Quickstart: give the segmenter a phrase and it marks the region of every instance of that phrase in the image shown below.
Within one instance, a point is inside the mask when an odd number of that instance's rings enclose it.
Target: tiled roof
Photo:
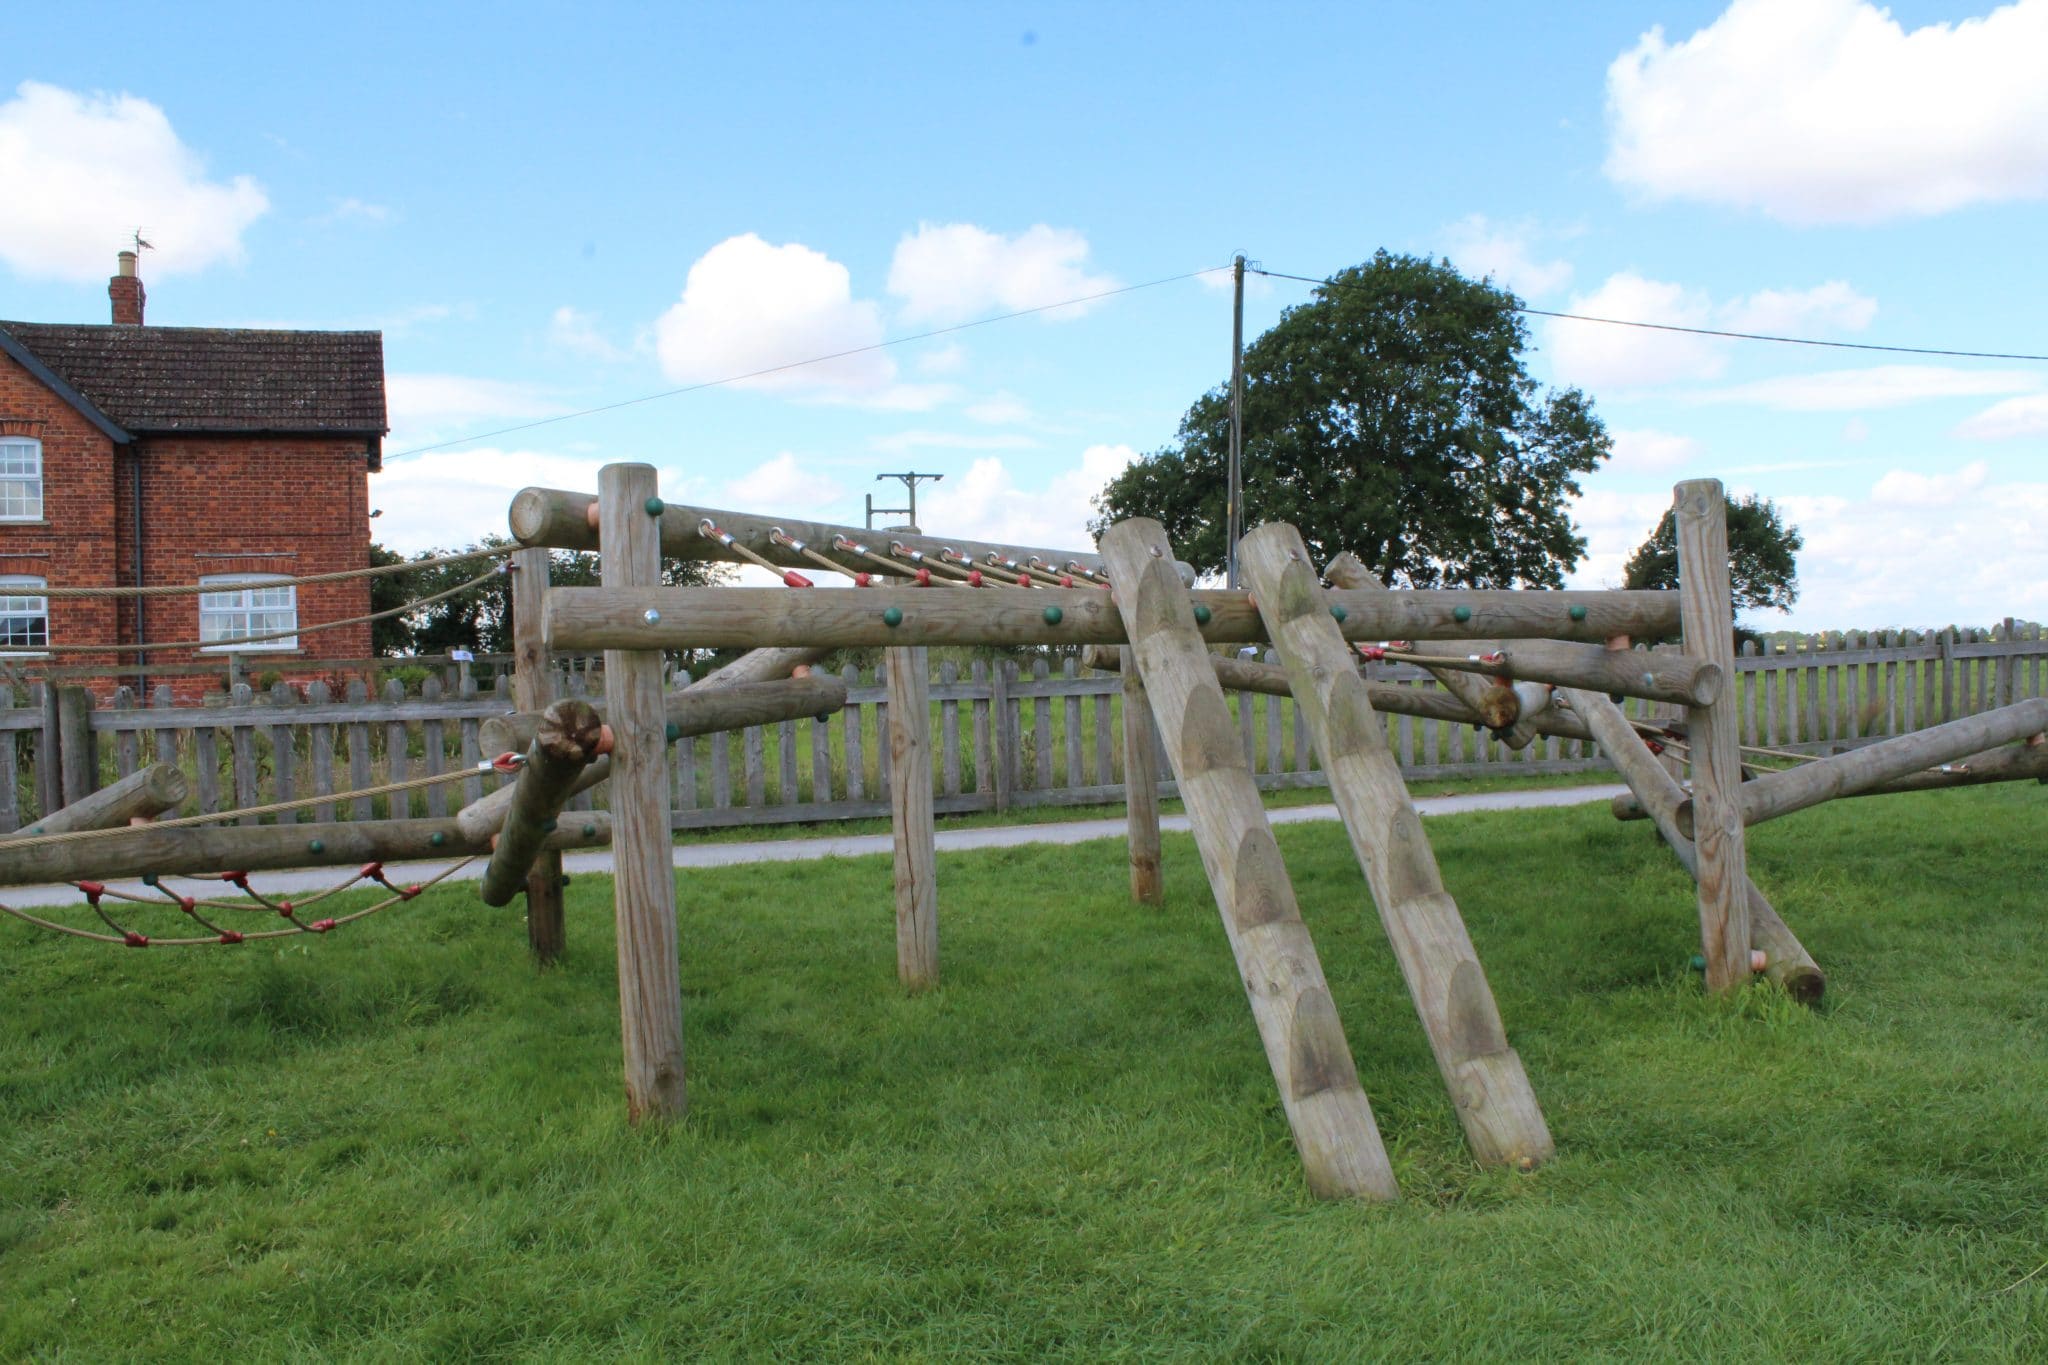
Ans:
[[[0,321],[0,329],[120,426],[131,432],[337,432],[381,434],[387,430],[381,333],[25,323]]]

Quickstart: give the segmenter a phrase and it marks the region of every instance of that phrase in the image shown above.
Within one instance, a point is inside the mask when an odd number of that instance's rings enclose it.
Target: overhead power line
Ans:
[[[1226,264],[1107,290],[939,328],[688,385],[408,449],[385,457],[396,458],[433,451],[728,385],[948,335],[990,325],[1142,291],[1232,269]]]
[[[1751,333],[1582,315],[1517,305],[1514,312],[1557,319],[1731,339],[1771,342],[1815,347],[1945,357],[2048,362],[2048,354],[2012,353],[1888,345]],[[1351,287],[1332,279],[1322,279],[1247,266],[1250,273],[1343,290]]]

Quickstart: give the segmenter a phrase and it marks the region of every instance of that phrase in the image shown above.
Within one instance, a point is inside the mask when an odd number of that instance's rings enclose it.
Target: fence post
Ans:
[[[2016,652],[2017,646],[2017,623],[2015,618],[2008,616],[2004,620],[1998,637],[2006,647],[2006,651],[1997,657],[1997,685],[1995,705],[2002,707],[2013,705],[2017,699],[2017,672],[2020,661]]]
[[[82,687],[61,687],[56,690],[56,726],[61,779],[60,805],[69,805],[86,797],[98,788],[98,760],[96,738],[89,727],[94,703],[90,690]]]
[[[889,724],[886,765],[889,769],[894,861],[894,889],[899,980],[908,990],[922,990],[938,983],[938,933],[935,876],[935,842],[929,718],[929,655],[925,647],[889,649],[887,675]]]
[[[33,703],[43,712],[35,758],[38,815],[49,815],[65,805],[61,781],[60,732],[58,722],[56,687],[45,680],[31,684]]]
[[[1711,706],[1689,708],[1698,902],[1708,990],[1720,993],[1750,980],[1750,931],[1745,837],[1740,796],[1741,773],[1735,687],[1728,687]],[[1718,665],[1726,678],[1734,678],[1732,599],[1725,494],[1718,479],[1683,481],[1676,488],[1676,526],[1684,648],[1687,653]]]
[[[520,711],[539,713],[556,701],[554,679],[541,630],[543,601],[549,580],[550,558],[548,549],[528,547],[515,552],[510,564],[514,663],[513,682],[514,707]],[[543,966],[556,962],[566,947],[561,854],[549,848],[537,856],[525,880],[529,944],[536,961]]]
[[[989,704],[992,723],[992,746],[991,759],[993,771],[995,808],[998,813],[1009,810],[1015,769],[1016,726],[1012,723],[1008,685],[1010,662],[1005,659],[992,660]]]

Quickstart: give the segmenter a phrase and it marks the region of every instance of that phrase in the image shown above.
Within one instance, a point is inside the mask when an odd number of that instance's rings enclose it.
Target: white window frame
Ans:
[[[19,590],[46,588],[47,580],[41,577],[29,575],[0,575],[0,622],[10,623],[17,619],[33,620],[40,615],[44,648],[31,645],[15,647],[8,642],[6,631],[0,629],[0,657],[19,658],[48,657],[49,627],[48,597],[31,594]]]
[[[199,594],[199,637],[217,642],[202,646],[202,652],[283,652],[298,649],[296,587],[288,582],[280,584],[281,575],[262,573],[234,573],[202,576],[199,581],[202,586],[217,585],[218,590]],[[285,623],[256,619],[288,612],[291,635],[271,639],[247,640],[246,635],[266,635],[275,630],[285,628]],[[268,585],[283,593],[283,601],[256,602],[256,592]],[[240,634],[216,634],[224,626],[239,630]]]
[[[20,522],[39,523],[45,520],[45,507],[42,441],[34,437],[0,436],[0,522]]]

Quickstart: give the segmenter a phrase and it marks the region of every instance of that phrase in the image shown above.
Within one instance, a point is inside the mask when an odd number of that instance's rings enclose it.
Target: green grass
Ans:
[[[1811,1014],[1764,990],[1707,1000],[1683,964],[1696,945],[1690,888],[1645,832],[1594,809],[1458,817],[1428,826],[1559,1143],[1557,1162],[1527,1177],[1473,1168],[1338,828],[1290,826],[1279,833],[1406,1197],[1392,1208],[1309,1200],[1190,840],[1168,836],[1165,909],[1129,906],[1118,842],[945,856],[940,865],[944,987],[914,999],[895,987],[887,859],[690,874],[681,899],[692,1115],[668,1132],[623,1126],[608,883],[580,877],[572,888],[569,959],[547,974],[527,967],[518,918],[450,888],[331,938],[267,949],[129,952],[0,931],[0,1357],[72,1359],[833,1358],[1696,1359],[2039,1358],[2047,1310],[2048,1223],[2048,924],[2036,862],[2043,796],[2017,786],[1841,803],[1752,831],[1754,872],[1831,974],[1831,1004]]]

